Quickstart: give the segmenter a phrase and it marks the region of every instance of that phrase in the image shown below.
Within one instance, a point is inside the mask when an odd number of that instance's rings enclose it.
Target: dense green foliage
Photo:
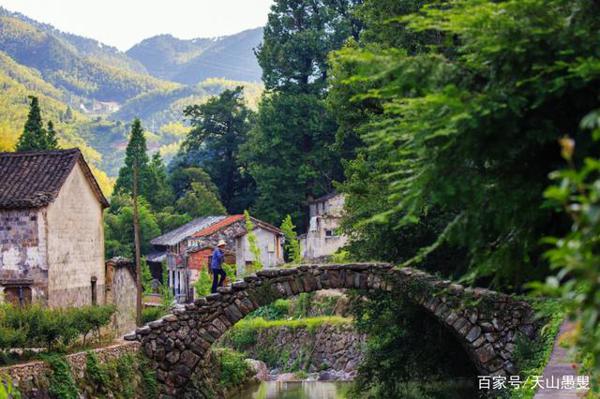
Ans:
[[[78,389],[73,377],[71,369],[69,364],[66,360],[64,356],[58,355],[51,355],[46,358],[46,361],[49,365],[51,370],[49,378],[49,387],[48,392],[52,397],[64,399],[78,399]]]
[[[99,339],[100,328],[109,324],[112,316],[115,311],[115,307],[111,305],[97,306],[87,306],[65,309],[50,309],[37,305],[19,307],[8,304],[1,304],[0,311],[0,350],[12,348],[35,348],[40,347],[50,350],[61,350],[66,348],[81,336],[85,345],[86,337],[94,332]]]
[[[367,295],[367,300],[352,300],[355,323],[359,332],[365,333],[369,336],[365,359],[361,365],[355,388],[357,397],[390,398],[438,398],[443,396],[445,389],[435,393],[429,392],[431,382],[452,380],[459,382],[464,379],[464,396],[449,396],[447,397],[471,397],[476,372],[466,354],[460,345],[445,328],[419,307],[413,304],[401,294],[376,293]],[[456,395],[456,392],[447,392],[451,395]]]
[[[137,180],[135,184],[137,184],[137,194],[148,199],[151,190],[153,189],[150,172],[146,141],[141,123],[139,119],[135,119],[132,124],[129,140],[126,150],[126,155],[124,165],[119,171],[119,176],[116,182],[115,189],[115,193],[123,193],[132,194],[134,190],[134,173],[137,173]]]
[[[369,146],[365,151],[367,162],[377,168],[371,178],[376,183],[367,189],[377,193],[381,185],[387,185],[385,204],[363,221],[388,220],[400,227],[420,221],[436,209],[449,216],[435,243],[450,242],[465,249],[473,272],[469,277],[491,276],[495,285],[519,290],[523,282],[542,275],[544,269],[538,240],[544,235],[567,228],[543,203],[542,192],[548,183],[547,176],[560,162],[557,139],[568,132],[581,139],[582,154],[588,148],[578,126],[580,118],[598,103],[594,87],[598,86],[597,42],[587,39],[598,29],[597,4],[590,1],[511,1],[495,2],[465,0],[452,2],[441,8],[434,3],[411,16],[392,18],[400,37],[407,30],[417,35],[414,41],[432,44],[425,48],[408,48],[402,43],[377,42],[351,45],[336,54],[334,71],[344,71],[335,84],[349,92],[356,101],[369,102],[374,105],[356,129]],[[381,15],[383,4],[365,3],[378,11],[366,11],[365,16]],[[425,33],[438,32],[437,42]],[[444,37],[454,37],[450,43]]]
[[[255,193],[254,181],[248,173],[246,165],[240,160],[240,148],[246,142],[253,114],[243,102],[243,87],[238,87],[232,90],[227,90],[203,104],[189,106],[184,110],[184,114],[190,121],[192,128],[184,141],[178,157],[178,166],[195,165],[202,167],[210,176],[212,180],[219,190],[219,196],[228,212],[234,214],[249,208],[254,199]]]
[[[264,34],[264,40],[257,52],[259,63],[263,69],[263,81],[267,90],[261,101],[256,126],[251,132],[245,153],[250,172],[256,182],[259,195],[253,209],[257,216],[273,223],[281,221],[287,214],[291,215],[295,223],[303,229],[306,223],[306,200],[311,196],[319,196],[332,190],[332,181],[342,178],[339,156],[331,145],[335,142],[336,125],[324,102],[327,74],[327,58],[329,51],[339,48],[349,36],[357,35],[358,27],[351,15],[356,2],[351,0],[306,2],[294,0],[274,2]]]
[[[228,348],[219,348],[216,353],[220,370],[220,383],[223,388],[228,389],[240,386],[247,381],[250,376],[251,376],[252,370],[250,366],[245,360],[244,355]]]
[[[101,361],[94,351],[89,351],[86,356],[85,371],[82,375],[75,375],[64,356],[51,355],[45,358],[51,368],[48,377],[48,392],[52,398],[78,398],[82,396],[99,398],[104,397],[123,399],[143,398],[152,399],[158,397],[158,384],[155,373],[148,366],[148,360],[141,355],[134,355],[126,352],[114,359]]]
[[[596,157],[586,158],[578,168],[573,163],[575,142],[567,136],[561,140],[563,155],[569,164],[568,168],[553,173],[552,178],[556,183],[546,190],[545,195],[550,205],[560,208],[572,220],[572,226],[569,232],[561,237],[548,237],[543,241],[551,246],[545,254],[553,270],[557,272],[556,276],[548,277],[545,284],[533,284],[539,293],[556,296],[562,299],[568,308],[569,314],[577,323],[574,342],[579,352],[579,356],[594,377],[592,384],[597,395],[600,389],[597,384],[600,380],[600,322],[598,315],[600,308],[600,271],[598,267],[600,256],[597,243],[600,232],[599,208],[600,204],[600,160]],[[582,128],[591,129],[594,139],[600,139],[600,113],[592,112],[582,122]]]

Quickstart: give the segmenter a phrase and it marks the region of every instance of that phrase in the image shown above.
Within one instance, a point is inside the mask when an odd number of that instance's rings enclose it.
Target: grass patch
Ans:
[[[234,326],[234,330],[241,329],[250,329],[255,330],[286,327],[293,329],[304,328],[310,331],[314,331],[323,325],[352,325],[352,319],[338,316],[321,316],[316,317],[288,320],[266,320],[261,317],[250,319],[243,319]]]

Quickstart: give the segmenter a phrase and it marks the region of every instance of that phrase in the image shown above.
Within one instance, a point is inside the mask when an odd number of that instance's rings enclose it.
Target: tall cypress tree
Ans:
[[[115,192],[118,192],[131,194],[133,185],[133,169],[134,165],[138,165],[138,194],[147,197],[151,184],[151,175],[149,165],[149,159],[147,153],[147,147],[143,129],[140,120],[136,118],[133,122],[130,135],[129,142],[126,149],[125,165],[120,169],[118,178],[115,187]]]
[[[349,37],[357,37],[361,27],[353,16],[353,11],[361,0],[317,0],[313,1],[293,0],[276,0],[271,8],[268,22],[264,30],[264,40],[257,52],[257,59],[263,71],[262,77],[267,91],[260,104],[256,128],[252,130],[244,153],[251,174],[256,182],[258,196],[254,208],[256,215],[273,223],[280,221],[289,213],[301,230],[306,224],[306,201],[309,196],[318,196],[332,190],[332,182],[343,178],[340,157],[333,147],[337,127],[334,117],[328,112],[325,101],[327,81],[328,53],[341,47]]]
[[[27,120],[22,134],[17,142],[16,151],[29,151],[46,149],[46,132],[43,126],[38,98],[34,96],[29,96],[31,102]]]
[[[45,141],[46,149],[57,149],[59,148],[55,129],[54,131],[54,126],[52,121],[48,121],[47,126],[45,137]]]

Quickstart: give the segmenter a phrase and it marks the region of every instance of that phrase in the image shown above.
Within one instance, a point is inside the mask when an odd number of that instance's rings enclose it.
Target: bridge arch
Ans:
[[[487,375],[504,375],[513,374],[517,371],[513,362],[516,336],[520,333],[532,338],[536,335],[533,310],[526,302],[514,300],[510,296],[481,288],[466,288],[447,280],[441,280],[427,273],[411,268],[397,268],[385,263],[359,263],[353,264],[302,265],[291,269],[274,269],[264,270],[226,287],[219,288],[219,292],[197,300],[193,303],[174,309],[173,313],[138,329],[124,339],[141,341],[143,353],[150,359],[167,396],[180,396],[192,374],[209,372],[202,369],[207,363],[211,345],[216,341],[237,322],[253,311],[278,299],[323,289],[356,289],[392,291],[401,290],[410,299],[427,310],[454,334],[480,373]]]

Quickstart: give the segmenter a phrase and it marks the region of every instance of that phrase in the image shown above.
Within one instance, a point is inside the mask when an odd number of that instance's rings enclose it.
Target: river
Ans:
[[[291,382],[264,381],[259,384],[248,387],[232,397],[232,399],[344,399],[351,383],[347,382],[302,381]]]

